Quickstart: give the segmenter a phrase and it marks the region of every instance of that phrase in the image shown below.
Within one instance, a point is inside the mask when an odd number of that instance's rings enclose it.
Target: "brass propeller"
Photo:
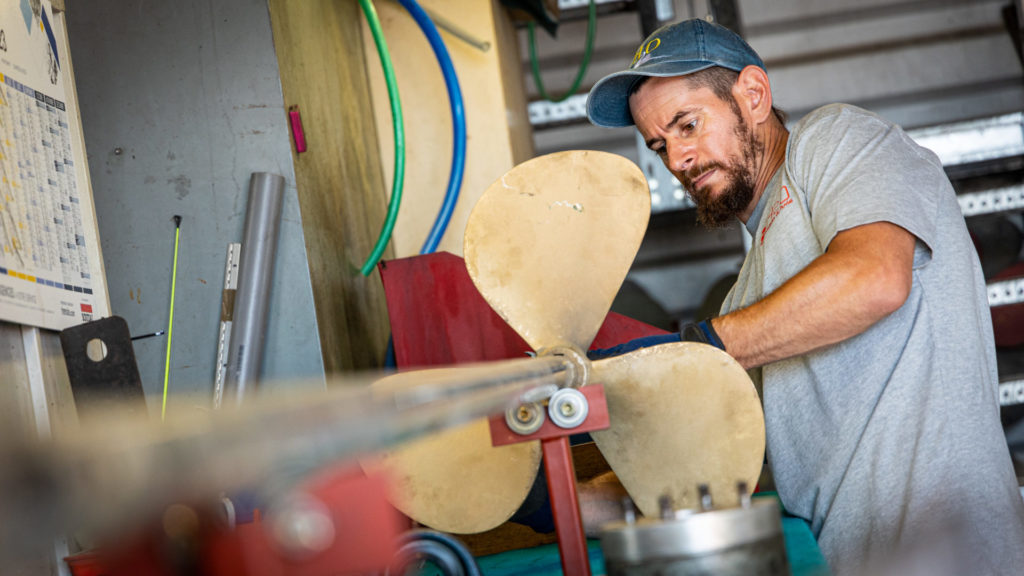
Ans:
[[[538,441],[492,447],[487,419],[476,419],[466,424],[415,440],[376,458],[364,458],[360,462],[365,471],[372,472],[386,470],[395,490],[390,497],[395,507],[418,522],[445,532],[467,534],[486,531],[508,520],[524,501],[534,481],[541,459],[541,449]],[[418,381],[440,379],[473,369],[455,368],[438,368],[407,373],[400,373],[375,382],[372,388],[386,390],[392,383],[405,381],[412,373]]]
[[[610,419],[610,428],[591,433],[598,447],[637,506],[647,516],[658,517],[658,498],[668,494],[676,508],[696,508],[699,504],[697,484],[708,484],[717,505],[736,505],[738,501],[737,481],[745,481],[752,491],[760,474],[765,446],[764,418],[757,392],[745,371],[731,356],[712,346],[687,342],[679,342],[642,349],[628,354],[593,362],[590,381],[604,384]]]
[[[537,352],[560,347],[586,351],[603,322],[642,242],[650,211],[650,196],[643,173],[628,159],[597,151],[569,151],[538,157],[513,168],[486,190],[470,214],[465,234],[464,253],[468,274],[489,305]],[[592,364],[590,382],[604,383],[612,428],[593,435],[604,455],[644,514],[656,513],[658,496],[670,494],[678,506],[692,504],[696,483],[707,483],[715,490],[745,479],[751,486],[759,474],[764,448],[763,418],[757,396],[747,374],[726,354],[710,347],[682,343],[643,350]],[[538,441],[500,448],[492,448],[485,419],[403,447],[384,455],[382,463],[399,479],[395,505],[415,520],[444,532],[467,533],[490,529],[509,519],[528,494],[541,461]]]
[[[598,331],[640,245],[649,218],[650,197],[643,174],[632,162],[612,154],[590,151],[570,151],[539,157],[518,165],[488,187],[471,212],[464,237],[464,255],[469,274],[490,305],[535,350],[568,346],[584,351]],[[404,514],[435,529],[455,533],[475,533],[495,527],[509,519],[527,496],[541,463],[539,441],[498,448],[492,447],[487,422],[483,419],[384,454],[374,466],[384,466],[397,481],[393,502]]]
[[[514,168],[487,189],[470,214],[464,238],[464,255],[469,276],[489,304],[534,350],[568,345],[585,351],[602,324],[640,246],[650,214],[650,198],[645,177],[635,164],[618,155],[593,151],[568,151],[537,157]]]

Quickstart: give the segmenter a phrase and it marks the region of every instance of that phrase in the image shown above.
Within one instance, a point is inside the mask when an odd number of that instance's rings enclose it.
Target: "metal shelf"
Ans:
[[[588,9],[590,0],[558,0],[558,5],[559,11],[563,12],[568,10],[581,9]],[[595,0],[595,4],[599,6],[603,4],[613,4],[611,3],[622,4],[627,3],[627,0]]]
[[[586,107],[587,93],[582,93],[574,95],[559,103],[542,100],[531,102],[528,106],[529,120],[534,129],[543,129],[570,122],[586,119]]]
[[[1010,406],[1024,404],[1024,380],[1017,380],[1013,381],[1003,382],[999,384],[999,400],[1000,406]]]
[[[981,192],[962,194],[957,197],[965,217],[1024,209],[1024,184],[1019,185],[997,188]]]
[[[919,144],[935,152],[945,167],[1024,155],[1024,111],[986,119],[957,123],[907,131],[908,135]],[[559,124],[586,120],[586,94],[578,94],[557,105],[546,101],[536,101],[529,104],[529,116],[534,129],[543,129]]]
[[[944,166],[952,166],[1015,156],[1024,155],[1024,111],[984,119],[955,123],[908,131],[908,135],[919,144],[935,152]]]
[[[1004,281],[987,284],[988,300],[991,307],[1015,304],[1024,302],[1024,277]]]

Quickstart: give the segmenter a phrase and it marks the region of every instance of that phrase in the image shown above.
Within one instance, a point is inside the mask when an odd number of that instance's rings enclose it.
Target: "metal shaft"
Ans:
[[[535,401],[572,382],[572,364],[560,356],[520,359],[455,368],[395,374],[370,386],[369,381],[351,377],[334,382],[324,391],[251,397],[241,406],[226,405],[221,412],[184,412],[162,423],[151,422],[143,415],[114,411],[49,444],[22,444],[19,438],[0,436],[0,527],[17,525],[26,542],[35,542],[88,525],[98,534],[148,522],[173,502],[200,502],[232,489],[257,490],[266,502],[311,472],[330,463],[353,462],[356,457],[385,449],[492,414],[499,414],[518,403]],[[0,539],[0,558],[11,552],[11,542]],[[33,522],[24,522],[26,505],[32,509]]]
[[[259,172],[253,174],[250,183],[238,281],[230,343],[225,391],[225,397],[239,405],[248,390],[258,385],[268,316],[269,296],[274,267],[285,180],[281,175]]]

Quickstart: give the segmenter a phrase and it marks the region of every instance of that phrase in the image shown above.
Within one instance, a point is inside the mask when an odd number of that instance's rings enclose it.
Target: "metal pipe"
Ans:
[[[282,176],[270,173],[258,172],[251,175],[238,281],[231,335],[225,391],[228,398],[234,397],[234,403],[240,404],[247,390],[258,385],[268,316],[269,296],[274,267],[285,180]]]
[[[489,41],[481,40],[444,17],[429,9],[423,7],[423,9],[434,23],[440,28],[451,34],[458,39],[482,52],[486,52],[490,49],[491,45]]]

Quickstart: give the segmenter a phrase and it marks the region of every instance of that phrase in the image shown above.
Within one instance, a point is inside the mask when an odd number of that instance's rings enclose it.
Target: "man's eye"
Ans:
[[[667,147],[663,146],[653,151],[660,157],[663,158],[667,155]]]
[[[695,119],[690,121],[683,125],[682,125],[681,129],[682,133],[687,134],[691,133],[696,127],[697,122]]]

